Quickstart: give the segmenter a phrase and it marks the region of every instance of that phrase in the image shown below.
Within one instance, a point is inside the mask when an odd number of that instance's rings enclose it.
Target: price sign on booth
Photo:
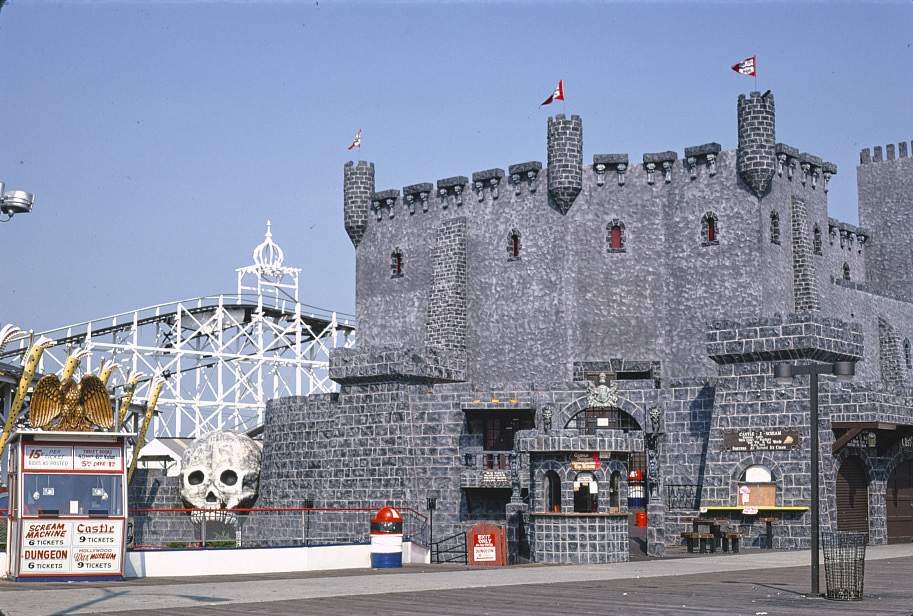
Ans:
[[[27,471],[38,470],[73,470],[73,446],[26,444],[24,447],[24,456],[23,469]]]

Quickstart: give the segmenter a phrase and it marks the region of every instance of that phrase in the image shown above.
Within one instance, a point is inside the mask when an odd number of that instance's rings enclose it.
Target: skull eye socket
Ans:
[[[232,470],[226,470],[221,473],[220,477],[220,481],[224,484],[229,486],[233,486],[237,483],[238,477],[236,472]]]
[[[196,470],[187,475],[187,480],[188,484],[193,485],[199,485],[203,483],[204,478],[204,474],[201,470]]]

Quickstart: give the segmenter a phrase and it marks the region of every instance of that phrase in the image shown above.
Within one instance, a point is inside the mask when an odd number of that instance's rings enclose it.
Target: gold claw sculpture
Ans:
[[[41,337],[38,341],[31,345],[22,374],[17,392],[14,398],[0,441],[0,452],[4,448],[21,409],[27,391],[38,365],[44,349],[54,345],[54,341],[48,338]]]

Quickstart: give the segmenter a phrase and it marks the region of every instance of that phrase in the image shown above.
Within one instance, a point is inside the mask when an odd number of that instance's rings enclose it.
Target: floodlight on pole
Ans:
[[[19,190],[4,192],[5,184],[0,181],[0,212],[8,218],[4,219],[0,218],[0,222],[8,222],[16,213],[27,213],[31,212],[35,199],[34,194]]]

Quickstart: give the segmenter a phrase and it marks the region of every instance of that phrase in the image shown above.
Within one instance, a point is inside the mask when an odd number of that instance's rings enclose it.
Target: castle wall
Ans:
[[[808,379],[800,377],[786,389],[773,382],[774,363],[857,361],[857,376],[849,386],[821,378],[822,526],[836,529],[835,474],[848,454],[862,457],[870,480],[871,538],[886,540],[884,491],[888,474],[906,455],[896,443],[870,452],[854,443],[831,455],[837,437],[831,422],[886,422],[910,426],[912,303],[905,259],[913,252],[906,217],[913,171],[907,158],[860,165],[860,228],[828,218],[827,191],[835,165],[775,140],[773,97],[755,92],[738,100],[739,150],[723,151],[716,142],[630,160],[628,154],[598,154],[589,165],[582,160],[582,122],[578,116],[549,118],[547,137],[549,169],[535,161],[376,192],[372,164],[345,167],[345,225],[356,248],[358,348],[334,351],[329,375],[342,386],[341,394],[274,401],[268,406],[260,507],[300,506],[308,498],[320,507],[420,505],[436,497],[435,537],[463,530],[476,521],[508,522],[514,544],[523,544],[523,510],[541,514],[556,491],[566,513],[572,507],[581,454],[592,453],[602,466],[593,472],[600,489],[597,515],[627,512],[628,482],[619,485],[620,511],[607,511],[611,471],[623,472],[631,453],[646,454],[650,474],[659,460],[658,490],[648,505],[650,553],[677,542],[698,507],[736,507],[741,474],[753,463],[771,468],[777,488],[776,507],[778,522],[776,548],[808,547],[810,486]],[[582,429],[569,420],[590,404],[583,380],[589,372],[617,373],[615,410],[629,423]],[[590,549],[565,537],[581,530],[554,512],[527,537],[533,554],[586,563]],[[784,428],[798,431],[800,444],[784,450],[730,451],[722,441],[729,430]],[[486,451],[485,430],[503,430],[500,418],[521,425],[511,448]],[[753,546],[760,547],[765,528],[748,515],[720,510]],[[365,530],[340,517],[334,536],[362,536]],[[651,407],[662,409],[661,429],[654,433],[649,416]]]

